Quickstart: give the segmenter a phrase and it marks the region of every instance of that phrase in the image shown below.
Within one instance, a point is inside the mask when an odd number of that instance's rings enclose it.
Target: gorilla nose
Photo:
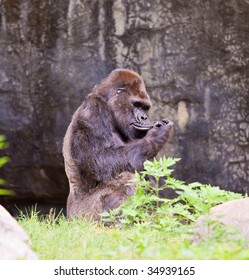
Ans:
[[[141,115],[138,115],[138,119],[140,123],[142,123],[146,121],[147,120],[147,116],[143,114],[139,114]]]
[[[141,118],[142,122],[143,121],[147,120],[147,116],[146,115],[142,115]]]

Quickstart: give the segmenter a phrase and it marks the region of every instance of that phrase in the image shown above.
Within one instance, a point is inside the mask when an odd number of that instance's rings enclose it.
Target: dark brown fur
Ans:
[[[127,186],[126,184],[133,176],[135,170],[140,171],[143,169],[143,164],[146,159],[153,159],[167,141],[173,128],[173,122],[166,120],[161,122],[157,122],[149,129],[141,130],[136,128],[132,123],[137,123],[143,127],[150,127],[147,117],[147,112],[151,105],[150,99],[146,91],[142,78],[134,71],[118,69],[111,72],[110,75],[99,84],[95,86],[93,90],[74,114],[65,136],[63,150],[66,173],[68,177],[70,186],[70,192],[67,204],[67,213],[68,217],[77,216],[85,216],[97,220],[99,219],[99,214],[119,206],[127,196],[133,195],[135,191],[135,186]]]

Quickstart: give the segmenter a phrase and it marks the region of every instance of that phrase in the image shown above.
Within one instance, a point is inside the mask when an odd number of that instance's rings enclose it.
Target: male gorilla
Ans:
[[[153,159],[169,138],[174,124],[168,120],[164,120],[156,122],[152,125],[148,122],[147,113],[151,106],[151,102],[142,79],[138,74],[130,70],[122,69],[116,69],[109,74],[100,84],[96,85],[92,91],[74,114],[71,122],[68,128],[64,139],[63,152],[66,172],[70,186],[70,191],[67,202],[67,217],[80,216],[84,216],[98,221],[100,213],[116,208],[123,202],[126,197],[134,194],[135,190],[135,186],[127,186],[127,182],[132,179],[135,170],[140,171],[143,169],[143,164],[146,159]]]

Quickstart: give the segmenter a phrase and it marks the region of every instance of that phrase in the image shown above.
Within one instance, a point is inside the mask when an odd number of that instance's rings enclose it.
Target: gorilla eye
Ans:
[[[150,108],[150,106],[139,101],[135,101],[134,103],[133,101],[133,106],[137,108],[141,108],[146,111],[148,111]]]
[[[133,103],[133,106],[137,108],[142,108],[142,103],[138,101],[137,101]]]
[[[117,93],[120,93],[125,91],[127,89],[123,88],[118,88],[117,91]]]

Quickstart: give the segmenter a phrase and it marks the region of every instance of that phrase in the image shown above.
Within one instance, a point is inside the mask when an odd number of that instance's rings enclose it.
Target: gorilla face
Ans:
[[[149,129],[153,127],[150,123],[147,115],[149,110],[151,106],[151,102],[149,97],[146,91],[145,86],[142,80],[138,75],[133,72],[127,72],[123,73],[118,73],[119,75],[118,84],[112,84],[113,92],[112,96],[109,101],[109,103],[113,113],[116,127],[119,131],[123,138],[128,140],[134,139],[138,139],[144,137]]]
[[[118,110],[114,110],[114,119],[116,120],[116,124],[121,134],[125,135],[129,139],[136,139],[144,137],[149,129],[153,127],[152,126],[149,121],[147,116],[150,106],[150,102],[149,98],[141,98],[135,97],[134,99],[134,94],[128,89],[121,88],[116,91],[118,95],[114,103],[115,108],[119,108]]]
[[[147,132],[152,126],[149,122],[147,115],[149,109],[143,109],[143,104],[140,103],[142,102],[140,102],[133,105],[134,107],[133,113],[134,119],[129,125],[136,131],[143,132]]]

